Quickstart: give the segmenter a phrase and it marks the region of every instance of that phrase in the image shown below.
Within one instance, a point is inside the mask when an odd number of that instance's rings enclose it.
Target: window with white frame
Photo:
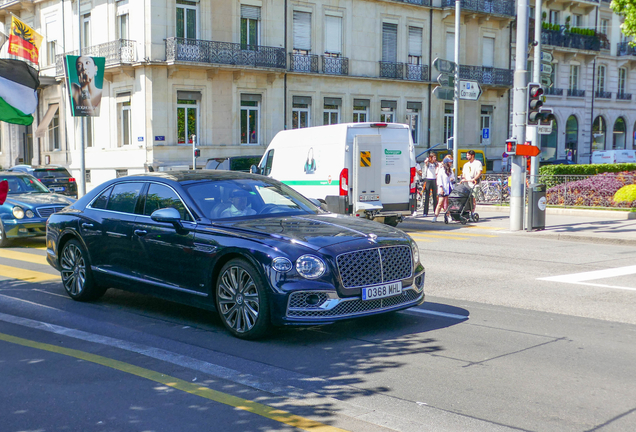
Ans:
[[[353,123],[363,122],[367,122],[369,118],[369,114],[368,114],[370,103],[369,99],[354,99],[353,104]]]
[[[342,17],[338,16],[326,15],[325,18],[325,56],[330,57],[340,57],[342,54]]]
[[[311,13],[298,11],[293,11],[293,50],[295,54],[309,55],[311,51]]]
[[[326,125],[336,124],[340,123],[340,108],[342,104],[342,99],[340,98],[324,97],[323,114],[323,124]]]
[[[550,24],[555,24],[559,25],[560,24],[559,19],[559,11],[551,10],[550,9],[549,16],[549,20]]]
[[[82,16],[82,28],[81,37],[82,47],[85,48],[91,46],[91,14],[87,13]]]
[[[251,144],[255,145],[260,144],[259,123],[260,125],[260,113],[261,95],[255,94],[241,94],[240,134],[241,135],[240,140],[241,144]]]
[[[129,35],[128,31],[129,25],[129,13],[123,13],[117,16],[116,24],[117,28],[116,27],[117,32],[116,37],[118,39],[129,39]]]
[[[292,129],[296,129],[303,128],[311,126],[311,117],[310,113],[311,107],[311,97],[301,96],[293,96],[292,105]]]
[[[601,19],[600,29],[600,33],[605,34],[603,35],[608,35],[609,27],[609,20],[607,19]]]
[[[495,37],[485,36],[482,39],[482,65],[485,67],[494,67],[494,59],[495,41]]]
[[[120,147],[132,144],[132,129],[131,92],[124,92],[116,95],[118,126],[118,137],[117,146]],[[185,106],[184,110],[188,110]],[[183,112],[185,116],[187,113]],[[185,131],[184,136],[185,138]]]
[[[177,91],[177,144],[191,144],[197,139],[193,136],[199,136],[198,130],[199,106],[201,99],[201,93],[196,91]]]
[[[446,144],[453,135],[454,110],[453,104],[445,104],[444,115],[444,134],[443,139]]]
[[[56,20],[47,18],[46,25],[46,35],[47,41],[46,45],[47,55],[47,65],[54,65],[56,62],[56,55],[58,35],[57,28],[58,25]]]
[[[582,15],[576,14],[574,14],[572,19],[572,23],[571,26],[579,28],[583,26],[583,19]]]
[[[569,89],[572,90],[576,90],[578,89],[579,77],[579,65],[570,65],[569,85]]]
[[[381,107],[380,122],[387,123],[395,123],[395,115],[397,107],[397,101],[390,101],[383,100],[381,103]]]
[[[384,62],[397,63],[397,24],[388,23],[384,22],[382,29],[382,61]]]
[[[193,1],[181,0],[176,0],[176,37],[181,38],[197,39],[198,15],[198,3]]]
[[[259,43],[260,39],[260,32],[261,8],[256,6],[241,5],[240,41],[243,49],[256,49],[256,47]]]
[[[422,37],[423,29],[419,27],[408,26],[409,31],[408,62],[409,64],[418,65],[422,65]]]
[[[605,92],[606,74],[606,69],[605,65],[599,65],[597,69],[597,91],[600,92]]]
[[[619,68],[618,79],[618,93],[619,95],[623,95],[626,93],[626,89],[627,69],[625,68]]]
[[[406,123],[409,125],[413,142],[416,145],[420,143],[420,122],[422,107],[422,102],[407,102],[407,106]]]
[[[59,117],[59,111],[56,111],[51,120],[48,126],[48,142],[50,151],[55,151],[60,150],[60,146]]]
[[[493,105],[481,105],[481,127],[480,131],[482,132],[480,138],[481,144],[485,145],[490,144],[492,138],[490,134],[492,133],[492,125]],[[489,134],[487,139],[484,138],[484,129],[488,129]]]
[[[454,32],[450,31],[446,31],[446,59],[451,60],[449,61],[454,61],[455,57],[455,36]]]

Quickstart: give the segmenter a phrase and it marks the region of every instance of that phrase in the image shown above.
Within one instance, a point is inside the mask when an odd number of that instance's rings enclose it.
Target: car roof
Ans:
[[[118,178],[117,180],[147,180],[153,178],[168,180],[178,182],[188,182],[206,180],[223,180],[246,179],[263,180],[272,181],[273,179],[264,177],[260,175],[246,173],[238,171],[199,170],[195,171],[189,170],[181,171],[155,172],[137,174]]]

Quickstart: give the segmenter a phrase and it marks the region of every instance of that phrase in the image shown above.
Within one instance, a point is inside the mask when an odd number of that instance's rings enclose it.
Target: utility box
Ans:
[[[545,229],[545,213],[547,205],[546,194],[546,186],[543,184],[530,184],[527,189],[528,202],[526,223],[528,231],[535,230],[541,230]]]

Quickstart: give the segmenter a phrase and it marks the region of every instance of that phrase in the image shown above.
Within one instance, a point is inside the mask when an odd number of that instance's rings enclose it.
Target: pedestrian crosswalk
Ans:
[[[430,242],[444,240],[467,240],[471,238],[494,238],[499,237],[495,234],[488,234],[480,232],[472,232],[482,227],[469,226],[459,229],[446,229],[424,230],[403,230],[417,242]],[[496,231],[491,228],[487,228],[491,231]]]
[[[20,281],[37,283],[38,282],[49,282],[61,279],[59,273],[46,262],[46,250],[43,240],[38,243],[34,241],[24,242],[15,242],[7,247],[0,250],[0,288],[3,281]]]

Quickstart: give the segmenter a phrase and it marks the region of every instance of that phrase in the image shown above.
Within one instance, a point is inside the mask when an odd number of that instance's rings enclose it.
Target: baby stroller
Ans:
[[[477,222],[479,219],[479,215],[474,212],[472,196],[472,189],[467,185],[463,183],[460,183],[453,189],[449,195],[448,204],[448,208],[443,219],[447,225],[452,220],[465,224],[469,221]]]

